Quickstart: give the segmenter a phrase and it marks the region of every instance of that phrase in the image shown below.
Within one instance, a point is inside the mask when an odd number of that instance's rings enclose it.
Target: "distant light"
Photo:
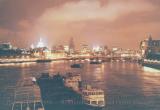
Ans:
[[[43,44],[41,37],[37,45],[37,48],[40,48],[45,47],[44,42]]]
[[[65,45],[67,46],[64,46],[64,50],[67,52],[69,51],[69,46]]]
[[[31,48],[32,49],[36,48],[35,47],[32,43]]]
[[[118,50],[118,48],[114,48],[111,50],[116,51]]]
[[[31,77],[32,81],[35,82],[36,82],[36,78],[35,77]]]
[[[93,46],[93,51],[97,51],[96,52],[100,51],[101,47],[100,49],[100,46],[95,46],[94,48]]]

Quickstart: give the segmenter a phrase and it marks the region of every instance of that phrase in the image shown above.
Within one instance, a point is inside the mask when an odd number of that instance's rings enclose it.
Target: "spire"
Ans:
[[[150,33],[149,35],[149,41],[153,40],[152,39],[152,37]]]
[[[152,35],[150,33],[147,35],[147,39],[146,37],[145,41],[152,41]]]

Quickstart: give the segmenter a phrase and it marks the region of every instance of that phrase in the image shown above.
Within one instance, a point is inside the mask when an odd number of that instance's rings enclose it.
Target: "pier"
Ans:
[[[39,86],[34,82],[33,83],[32,78],[26,78],[22,80],[20,80],[17,84],[17,85],[14,95],[14,101],[12,105],[12,110],[45,110],[43,104],[42,100],[41,99],[41,94]]]

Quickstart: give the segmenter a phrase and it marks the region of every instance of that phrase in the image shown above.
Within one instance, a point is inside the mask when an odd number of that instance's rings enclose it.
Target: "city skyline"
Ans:
[[[92,0],[92,2],[89,0],[33,0],[12,0],[14,1],[6,0],[0,0],[0,7],[0,41],[5,42],[11,42],[15,45],[25,47],[29,46],[40,38],[45,39],[49,45],[60,44],[67,44],[70,38],[73,37],[77,47],[81,44],[98,45],[107,45],[110,47],[118,47],[127,48],[138,49],[140,41],[147,38],[148,34],[152,34],[153,39],[159,39],[160,33],[158,29],[160,28],[160,14],[157,13],[160,9],[158,5],[160,1],[156,0],[117,0]]]

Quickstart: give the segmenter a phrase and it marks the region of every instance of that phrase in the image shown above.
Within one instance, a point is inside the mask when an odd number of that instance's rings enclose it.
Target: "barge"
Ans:
[[[84,88],[82,84],[81,76],[78,74],[79,75],[74,75],[71,73],[66,74],[68,75],[63,76],[59,74],[53,75],[55,76],[50,76],[49,73],[43,73],[38,79],[37,77],[37,82],[41,90],[42,97],[44,104],[45,109],[48,110],[89,110],[99,110],[105,107],[105,103],[104,94],[103,90],[92,88],[90,87],[89,89],[88,87]]]

